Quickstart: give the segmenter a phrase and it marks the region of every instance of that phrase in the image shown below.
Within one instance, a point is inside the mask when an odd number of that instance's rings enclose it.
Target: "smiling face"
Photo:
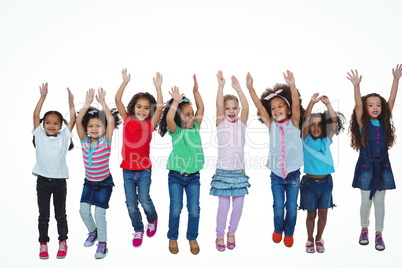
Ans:
[[[151,104],[148,99],[143,98],[139,98],[141,99],[138,99],[134,107],[134,113],[136,118],[140,121],[144,121],[148,119],[150,115],[151,111]]]
[[[378,97],[372,96],[374,97],[371,97],[367,98],[366,102],[366,106],[370,119],[375,120],[377,120],[379,115],[381,114],[382,107],[381,103],[381,99]]]
[[[309,123],[309,132],[311,136],[315,139],[321,138],[323,133],[322,130],[322,119],[319,117],[311,117]]]
[[[231,122],[235,122],[238,117],[240,110],[240,108],[238,102],[232,99],[231,99],[224,102],[224,116]]]
[[[97,118],[90,118],[87,125],[87,132],[91,139],[96,140],[97,140],[103,136],[105,132],[105,126],[103,122]]]
[[[181,109],[180,117],[181,119],[184,123],[184,128],[187,128],[192,129],[194,125],[195,119],[195,117],[193,109],[191,105],[189,104],[185,104],[181,106],[180,111]]]
[[[270,105],[271,112],[272,116],[273,119],[278,122],[281,123],[287,120],[291,114],[291,111],[287,105],[284,99],[283,99],[279,97],[275,97],[275,98],[271,100]]]
[[[49,136],[56,136],[59,131],[61,130],[62,126],[62,124],[59,117],[55,114],[50,114],[46,116],[43,121],[43,127],[48,137]]]

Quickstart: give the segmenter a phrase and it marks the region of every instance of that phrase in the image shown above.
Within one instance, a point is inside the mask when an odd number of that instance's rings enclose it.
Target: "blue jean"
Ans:
[[[168,181],[170,201],[169,222],[169,230],[167,235],[169,239],[177,240],[179,233],[179,226],[180,216],[183,205],[183,190],[185,190],[187,199],[188,219],[187,232],[186,236],[188,240],[194,240],[198,237],[198,233],[200,210],[199,200],[200,194],[200,176],[199,172],[189,174],[170,170],[168,176]]]
[[[271,186],[274,202],[273,206],[274,216],[274,225],[275,233],[282,234],[283,231],[286,236],[293,236],[297,218],[297,209],[298,207],[297,202],[300,185],[300,172],[301,171],[297,170],[292,172],[287,175],[286,180],[280,177],[271,172]],[[286,209],[286,216],[285,213],[285,207]]]
[[[152,200],[149,194],[151,182],[151,169],[139,170],[129,170],[123,169],[124,188],[125,192],[126,200],[126,204],[128,211],[128,213],[135,231],[140,232],[144,231],[144,226],[142,221],[142,217],[139,208],[138,203],[140,203],[145,213],[148,222],[154,222],[158,217]]]
[[[332,177],[329,173],[326,177],[318,179],[311,178],[305,175],[301,180],[300,195],[300,209],[311,211],[314,211],[318,209],[326,209],[334,207],[332,195],[333,185]]]

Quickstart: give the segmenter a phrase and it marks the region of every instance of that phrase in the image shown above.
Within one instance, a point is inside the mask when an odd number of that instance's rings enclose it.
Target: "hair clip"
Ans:
[[[68,124],[67,120],[63,118],[63,122],[67,125]]]
[[[268,101],[273,98],[278,97],[282,98],[287,104],[289,108],[290,106],[289,101],[284,97],[278,94],[280,93],[284,90],[282,89],[278,90],[277,91],[270,94],[263,99]]]
[[[93,110],[88,112],[89,114],[94,115],[96,113],[98,113],[98,110]]]
[[[179,104],[185,102],[183,103],[187,103],[191,101],[187,98],[182,99],[179,103]]]

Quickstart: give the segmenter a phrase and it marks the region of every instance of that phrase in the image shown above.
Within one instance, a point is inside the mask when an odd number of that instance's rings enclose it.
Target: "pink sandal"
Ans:
[[[323,253],[325,252],[324,241],[322,238],[321,240],[319,240],[315,242],[316,246],[316,249],[318,253]],[[321,243],[322,246],[321,246],[316,243]]]
[[[215,244],[216,242],[216,249],[221,252],[225,251],[226,247],[225,246],[223,242],[223,245],[218,244],[218,241],[223,241],[224,243],[224,239],[222,238],[216,238]]]
[[[235,246],[235,242],[231,243],[230,241],[229,243],[229,237],[231,237],[235,238],[234,234],[232,233],[227,233],[227,248],[230,250],[234,249],[236,245]]]
[[[315,253],[314,243],[310,241],[307,241],[305,246],[306,248],[306,252],[309,253]]]

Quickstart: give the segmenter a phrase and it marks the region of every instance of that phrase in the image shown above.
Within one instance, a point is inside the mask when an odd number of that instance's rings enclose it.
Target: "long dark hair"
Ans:
[[[328,110],[327,110],[322,113],[312,113],[310,116],[309,120],[310,120],[317,117],[322,119],[321,120],[320,124],[322,128],[322,135],[325,139],[328,135],[329,130],[331,130],[333,122],[330,114]],[[336,114],[337,120],[337,124],[335,128],[334,133],[335,135],[339,135],[339,133],[345,129],[346,118],[343,114],[339,112],[335,112]],[[304,126],[307,127],[309,126]]]
[[[170,108],[173,102],[173,97],[172,99],[171,99],[165,104],[162,112],[161,118],[158,124],[159,126],[159,131],[158,129],[159,134],[163,137],[167,132],[167,122],[166,118]],[[192,105],[191,104],[191,102],[184,96],[183,95],[183,100],[187,100],[185,101],[180,102],[177,108],[174,120],[177,126],[178,127],[182,128],[184,126],[184,122],[182,121],[180,117],[181,111],[181,107],[186,104]]]
[[[142,98],[146,99],[150,102],[151,108],[150,116],[146,119],[152,118],[154,114],[157,107],[157,103],[154,97],[150,93],[146,92],[139,92],[132,97],[126,108],[127,110],[127,114],[134,114],[134,112],[135,106],[138,100]]]
[[[269,100],[265,100],[264,98],[273,93],[275,93],[280,90],[282,90],[282,92],[278,93],[277,94],[285,99],[289,102],[290,108],[288,105],[288,110],[292,110],[292,99],[290,87],[286,84],[276,83],[273,88],[267,88],[261,95],[260,100],[270,117],[272,117],[271,107],[270,104],[273,98]],[[303,120],[302,120],[305,111],[301,104],[302,100],[301,100],[299,91],[298,90],[300,105],[300,112],[299,129],[302,129],[303,124]],[[257,113],[259,121],[263,123],[263,121],[258,111]],[[288,117],[291,118],[292,114]]]
[[[56,115],[59,119],[60,121],[60,123],[64,123],[67,127],[68,124],[67,120],[63,118],[62,114],[60,112],[56,111],[49,111],[44,114],[43,118],[40,119],[40,123],[42,123],[48,115],[52,115],[52,114]],[[74,145],[72,139],[70,139],[70,144],[68,148],[68,150],[72,150],[74,147]],[[34,147],[36,148],[35,140],[35,136],[33,136],[33,138],[32,142]]]
[[[350,122],[349,131],[351,138],[351,147],[357,151],[363,146],[367,146],[368,138],[369,120],[370,120],[367,108],[367,99],[370,97],[378,97],[381,101],[381,112],[377,119],[384,125],[387,147],[389,150],[395,143],[396,139],[395,130],[392,118],[392,114],[388,104],[386,100],[377,93],[372,93],[362,97],[363,109],[362,122],[363,126],[360,134],[359,126],[357,120],[355,108],[353,111]]]
[[[105,112],[94,107],[90,106],[87,111],[83,118],[82,123],[85,132],[87,132],[87,126],[90,119],[95,118],[99,119],[104,125],[106,129],[107,125],[107,121],[106,117]],[[114,128],[116,129],[121,122],[118,111],[116,108],[114,108],[110,110],[114,119]]]

